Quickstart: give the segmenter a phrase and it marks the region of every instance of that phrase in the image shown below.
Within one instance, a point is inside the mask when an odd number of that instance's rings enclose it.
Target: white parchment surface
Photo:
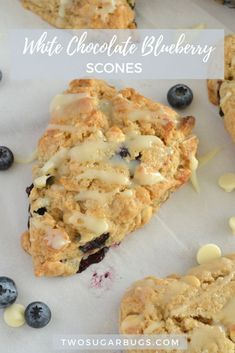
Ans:
[[[193,104],[183,114],[194,115],[197,119],[196,132],[200,139],[199,154],[203,154],[216,147],[221,147],[221,152],[211,163],[198,171],[202,193],[196,194],[189,183],[172,196],[147,226],[131,235],[117,248],[110,250],[103,262],[91,267],[82,274],[67,278],[35,278],[32,271],[31,258],[20,248],[20,235],[27,227],[27,199],[24,188],[31,184],[31,165],[15,165],[8,171],[0,174],[0,275],[10,276],[16,281],[19,292],[18,302],[25,305],[34,300],[45,301],[50,307],[54,316],[49,326],[39,331],[25,326],[16,330],[6,326],[0,312],[0,353],[53,353],[52,345],[53,335],[95,333],[118,333],[118,308],[121,297],[127,287],[134,281],[148,275],[164,276],[176,272],[183,273],[187,268],[196,264],[195,255],[199,245],[211,242],[218,244],[224,253],[235,251],[235,238],[231,233],[227,223],[229,217],[235,215],[235,201],[234,194],[225,194],[217,185],[217,180],[220,175],[227,172],[235,172],[235,148],[224,128],[217,109],[208,102],[205,82],[195,80],[186,83],[193,89],[195,97]],[[14,82],[9,79],[10,68],[7,47],[7,33],[10,28],[46,28],[50,26],[33,14],[24,10],[18,0],[0,0],[0,67],[4,76],[0,88],[0,145],[7,145],[19,156],[27,156],[34,150],[38,139],[45,128],[49,117],[48,108],[52,97],[66,88],[67,82],[57,81],[33,81]],[[172,28],[188,28],[203,22],[209,28],[225,28],[227,33],[235,30],[234,16],[235,10],[225,8],[211,0],[138,0],[137,5],[139,27]],[[120,87],[131,86],[157,101],[166,103],[166,93],[175,81],[154,81],[112,82]],[[108,278],[98,287],[94,282],[93,275],[96,271],[98,276],[109,273]]]

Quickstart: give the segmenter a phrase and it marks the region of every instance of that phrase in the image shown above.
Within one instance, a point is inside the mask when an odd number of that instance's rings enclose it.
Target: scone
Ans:
[[[24,234],[22,240],[23,247],[32,255],[36,276],[54,276],[75,274],[82,271],[92,263],[100,261],[111,246],[119,244],[127,234],[144,225],[150,220],[152,215],[169,196],[174,191],[187,182],[191,174],[191,167],[195,165],[198,140],[191,132],[196,120],[192,117],[182,118],[170,108],[149,100],[130,88],[119,91],[100,80],[74,80],[66,92],[55,97],[51,105],[51,119],[50,124],[38,144],[38,160],[33,169],[33,185],[27,189],[29,195],[30,209],[29,231]]]
[[[225,37],[224,48],[225,61],[224,72],[224,80],[231,81],[235,80],[235,34],[233,35],[229,35]],[[212,103],[216,105],[218,105],[220,101],[220,97],[219,93],[220,87],[223,82],[222,80],[208,80],[208,86],[209,98]]]
[[[188,346],[187,353],[235,353],[235,283],[234,279],[235,273],[235,254],[215,260],[208,264],[201,265],[192,269],[184,276],[172,276],[162,279],[150,277],[135,283],[128,291],[122,299],[120,313],[120,330],[122,334],[144,334],[148,335],[169,334],[186,334],[188,338]],[[132,350],[131,353],[141,353],[145,351]],[[186,351],[178,350],[174,350],[170,352],[182,353]],[[168,350],[160,350],[157,352],[168,352]],[[155,353],[157,350],[153,350],[148,353]]]
[[[57,28],[72,29],[86,28],[113,29],[118,29],[135,28],[135,14],[134,10],[135,0],[22,0],[23,6],[32,11]]]
[[[235,92],[235,44],[235,35],[230,35],[225,38],[225,80],[208,80],[208,86],[209,98],[212,103],[220,106],[220,115],[224,116],[224,120],[225,126],[235,142]]]

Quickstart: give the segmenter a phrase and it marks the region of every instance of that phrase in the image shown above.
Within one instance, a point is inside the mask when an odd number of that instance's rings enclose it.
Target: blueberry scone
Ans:
[[[135,28],[135,14],[134,10],[135,0],[22,0],[23,6],[32,11],[54,26],[67,29],[72,28],[101,28],[105,29],[110,28],[122,29],[129,28]]]
[[[38,160],[33,169],[33,184],[27,190],[29,195],[30,207],[29,231],[24,234],[22,240],[23,247],[32,255],[36,276],[54,276],[75,274],[82,271],[92,263],[100,261],[110,247],[119,244],[127,234],[144,225],[150,220],[152,215],[169,196],[175,190],[187,182],[196,163],[197,137],[191,134],[196,119],[192,117],[182,118],[170,108],[154,102],[142,96],[134,90],[129,88],[119,91],[102,81],[96,80],[74,80],[64,94],[56,96],[51,103],[51,119],[50,124],[38,144]]]
[[[225,126],[235,142],[235,35],[230,35],[225,38],[225,80],[208,80],[208,86],[209,98],[212,103],[220,106],[220,115],[224,117]]]
[[[120,313],[120,330],[122,334],[144,334],[148,335],[155,334],[178,334],[187,335],[188,341],[188,346],[187,353],[235,353],[235,258],[235,254],[233,254],[196,267],[192,269],[184,276],[178,276],[176,275],[161,279],[150,277],[135,283],[128,291],[122,299]],[[173,350],[172,352],[182,353],[186,351],[178,350]],[[168,350],[160,350],[157,352],[168,352]],[[132,350],[131,353],[144,351],[136,351]],[[149,351],[149,353],[155,353],[155,351]]]

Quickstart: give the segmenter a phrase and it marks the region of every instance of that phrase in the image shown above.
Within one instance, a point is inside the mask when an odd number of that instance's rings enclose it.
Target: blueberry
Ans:
[[[88,242],[84,245],[79,247],[80,250],[85,253],[92,250],[102,248],[105,244],[109,237],[110,236],[109,233],[105,233],[100,236],[101,237],[96,238],[93,240],[89,242]]]
[[[221,117],[224,117],[224,113],[222,109],[223,108],[220,108],[219,113]]]
[[[9,169],[12,165],[14,161],[14,157],[13,154],[10,149],[4,146],[0,146],[0,170],[5,170]]]
[[[127,148],[123,146],[124,147],[121,147],[118,153],[121,157],[121,158],[125,158],[129,156],[130,156],[130,154]]]
[[[13,280],[7,277],[0,277],[0,308],[5,308],[11,305],[15,302],[18,295],[17,289],[15,284]]]
[[[191,89],[187,86],[183,84],[178,84],[174,86],[168,91],[167,97],[169,104],[174,108],[182,109],[185,108],[191,104],[193,100],[193,93]]]
[[[30,229],[30,224],[31,216],[28,217],[27,228]]]
[[[25,190],[29,198],[31,192],[34,187],[34,186],[33,182],[31,185],[26,188],[26,190]]]
[[[140,161],[142,157],[142,154],[140,153],[139,152],[138,156],[135,157],[135,160]]]
[[[47,187],[48,186],[53,185],[55,181],[55,177],[53,176],[49,176],[46,182]]]
[[[79,268],[77,272],[78,273],[80,273],[87,269],[90,265],[101,262],[104,258],[106,254],[109,249],[108,247],[105,247],[103,248],[97,252],[88,256],[87,258],[81,260]]]
[[[42,216],[47,212],[47,209],[44,207],[39,208],[37,211],[35,211],[33,212],[37,214],[39,215]]]
[[[27,307],[25,311],[25,318],[26,322],[30,327],[37,328],[42,328],[44,327],[50,322],[51,318],[51,312],[49,308],[45,303],[41,302],[31,302]]]

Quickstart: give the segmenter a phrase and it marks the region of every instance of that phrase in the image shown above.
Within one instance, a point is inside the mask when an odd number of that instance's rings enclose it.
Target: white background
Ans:
[[[118,308],[121,297],[127,287],[134,281],[148,275],[164,276],[174,272],[183,273],[187,268],[196,264],[195,255],[199,246],[205,243],[212,242],[218,244],[224,253],[235,251],[235,238],[231,233],[227,223],[229,217],[235,215],[235,203],[234,194],[227,194],[217,187],[217,179],[223,173],[235,171],[235,148],[225,130],[217,109],[208,102],[205,81],[192,81],[188,82],[194,92],[195,98],[193,103],[184,114],[194,115],[197,119],[197,126],[195,130],[200,139],[199,156],[216,147],[222,147],[221,153],[210,163],[198,171],[202,193],[196,194],[189,183],[174,195],[146,227],[130,235],[121,246],[109,252],[103,262],[93,266],[83,273],[69,278],[35,278],[32,271],[31,258],[20,248],[20,235],[27,227],[27,198],[24,190],[26,186],[31,184],[31,165],[16,165],[8,171],[0,173],[0,275],[10,276],[16,281],[19,292],[18,302],[26,305],[33,300],[43,300],[50,306],[53,316],[50,325],[40,331],[25,326],[18,329],[11,329],[5,325],[0,314],[0,351],[6,353],[53,353],[52,340],[54,334],[113,333],[118,332]],[[9,77],[10,68],[8,63],[7,42],[7,31],[12,28],[48,28],[47,24],[31,13],[21,8],[18,0],[0,0],[0,68],[3,72],[4,78],[0,85],[0,145],[8,145],[18,156],[27,156],[34,150],[38,139],[47,125],[49,103],[53,96],[66,88],[66,82],[44,81],[10,82]],[[172,28],[191,27],[203,22],[209,28],[225,28],[228,33],[235,30],[234,18],[235,10],[226,8],[210,0],[163,0],[139,0],[137,4],[139,27]],[[132,85],[142,93],[165,104],[167,91],[175,83],[171,81],[144,81],[113,82],[121,87]],[[93,288],[91,280],[95,271],[102,274],[109,270],[113,277],[104,281],[101,288]]]

